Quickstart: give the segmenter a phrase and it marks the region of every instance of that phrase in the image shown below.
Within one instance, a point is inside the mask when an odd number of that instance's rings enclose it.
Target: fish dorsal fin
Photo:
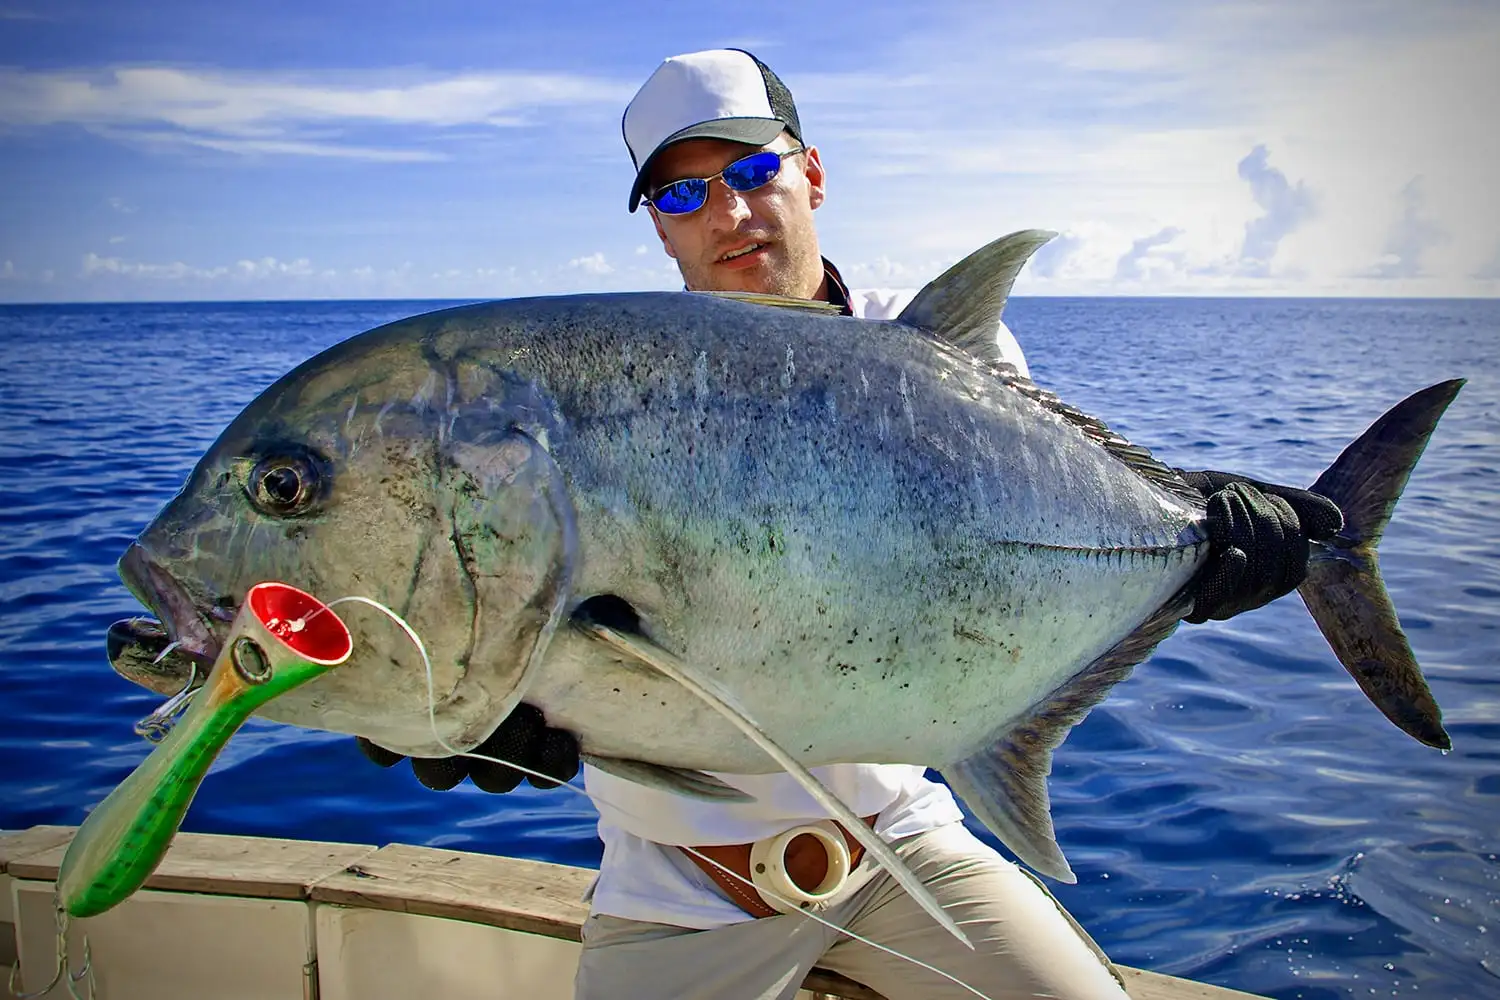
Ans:
[[[898,321],[929,333],[939,341],[941,351],[955,351],[984,363],[995,378],[1072,424],[1147,480],[1185,499],[1201,502],[1202,497],[1183,482],[1175,471],[1154,458],[1147,448],[1133,444],[1101,421],[1062,401],[1057,395],[1035,384],[1004,359],[996,341],[1002,314],[1017,275],[1030,257],[1057,234],[1042,230],[1023,230],[996,240],[964,258],[926,286],[900,314]]]
[[[1053,750],[1063,743],[1071,729],[1173,631],[1183,615],[1191,609],[1191,599],[1180,593],[1149,619],[1034,708],[1030,714],[1009,726],[989,748],[942,770],[943,777],[972,811],[1021,861],[1043,874],[1069,884],[1077,881],[1056,841],[1046,780],[1052,769]]]
[[[1041,230],[1023,230],[996,240],[965,257],[923,288],[898,317],[898,321],[926,331],[984,361],[999,361],[995,340],[1002,313],[1016,277],[1032,254],[1057,234]]]
[[[727,299],[780,308],[801,310],[830,315],[841,315],[842,307],[825,301],[803,299],[773,294],[737,291],[708,291],[699,293]]]
[[[613,649],[661,672],[723,715],[790,774],[835,819],[839,821],[896,880],[922,908],[959,941],[972,948],[972,943],[926,887],[874,831],[797,760],[770,737],[721,686],[645,636],[626,632],[586,620],[575,620],[573,627]]]

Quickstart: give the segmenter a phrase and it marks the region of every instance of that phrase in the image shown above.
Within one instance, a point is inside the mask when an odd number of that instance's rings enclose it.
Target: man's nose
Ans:
[[[733,189],[723,182],[723,178],[714,178],[708,185],[705,208],[716,228],[734,228],[750,216],[750,211],[744,194]]]

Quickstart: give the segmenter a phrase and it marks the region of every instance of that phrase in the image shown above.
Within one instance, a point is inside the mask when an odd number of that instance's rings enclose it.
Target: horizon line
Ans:
[[[414,303],[477,304],[534,298],[557,298],[592,295],[687,294],[685,289],[642,289],[630,291],[540,293],[535,295],[434,297],[425,296],[405,297],[387,296],[354,298],[342,297],[237,299],[132,299],[0,301],[0,308],[136,306],[346,304],[369,303]],[[1210,294],[1199,292],[1158,292],[1154,293],[1088,293],[1068,294],[1046,293],[1012,294],[1007,301],[1034,299],[1076,300],[1087,299],[1111,300],[1314,301],[1347,302],[1500,302],[1500,294],[1479,296],[1447,295],[1421,295],[1387,296],[1285,293],[1273,294]]]

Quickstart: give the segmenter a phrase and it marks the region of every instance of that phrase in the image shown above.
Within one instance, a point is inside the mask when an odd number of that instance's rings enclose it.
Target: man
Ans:
[[[976,949],[965,949],[866,859],[821,915],[833,925],[927,963],[925,969],[797,914],[776,912],[776,900],[745,884],[754,847],[825,815],[788,775],[718,776],[755,797],[753,802],[724,804],[687,799],[585,767],[586,787],[599,809],[604,855],[592,899],[576,986],[577,997],[790,998],[814,963],[843,973],[892,999],[973,996],[934,968],[993,998],[1036,996],[1119,1000],[1125,996],[1103,954],[1036,881],[967,832],[952,794],[911,765],[844,764],[814,769],[817,776],[891,845],[969,935]],[[820,251],[812,214],[827,198],[826,176],[817,148],[806,144],[792,96],[771,70],[746,51],[716,50],[668,58],[646,82],[625,111],[622,129],[636,172],[628,203],[633,212],[644,198],[665,252],[675,259],[689,290],[745,291],[827,301],[864,318],[892,318],[904,303],[888,294],[852,293]],[[1291,590],[1305,573],[1307,538],[1337,531],[1338,508],[1313,495],[1209,472],[1185,474],[1208,498],[1216,557],[1198,581],[1193,621],[1232,616]],[[577,746],[523,705],[478,752],[528,763],[565,780],[577,766]],[[834,863],[838,845],[795,839],[783,856],[790,882],[805,892],[816,886]],[[468,772],[482,788],[513,788],[520,775],[459,761],[413,762],[423,782],[451,788]],[[1002,325],[995,331],[1001,356],[1026,373],[1020,347]],[[734,879],[700,854],[743,876]]]

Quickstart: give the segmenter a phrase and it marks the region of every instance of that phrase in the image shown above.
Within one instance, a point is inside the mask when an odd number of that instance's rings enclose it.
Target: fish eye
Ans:
[[[250,471],[247,483],[247,492],[252,505],[265,514],[280,517],[296,516],[309,512],[322,494],[322,476],[317,461],[307,453],[290,452],[261,458]]]

